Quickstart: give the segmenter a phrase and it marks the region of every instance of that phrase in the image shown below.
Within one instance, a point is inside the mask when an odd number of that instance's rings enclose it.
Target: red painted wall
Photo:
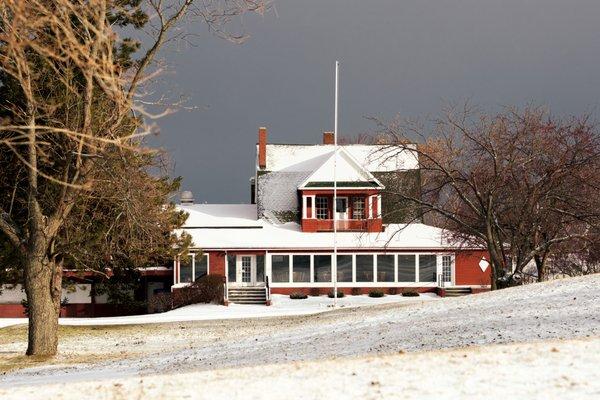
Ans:
[[[126,312],[115,305],[111,304],[93,304],[89,303],[83,304],[68,304],[61,308],[60,317],[98,317],[119,316],[135,314],[146,314],[146,308],[141,308],[137,310],[127,310],[130,312]],[[5,318],[25,318],[24,307],[20,304],[0,304],[0,317]]]
[[[210,264],[209,269],[209,273],[212,274],[225,275],[225,262],[226,258],[225,256],[225,252],[208,252],[209,256],[209,262]]]
[[[483,256],[489,261],[489,256],[487,251],[468,251],[457,251],[455,259],[455,273],[456,285],[491,285],[491,266],[488,267],[484,273],[478,265]]]
[[[0,317],[5,318],[16,318],[25,317],[24,311],[24,307],[20,304],[0,304]]]

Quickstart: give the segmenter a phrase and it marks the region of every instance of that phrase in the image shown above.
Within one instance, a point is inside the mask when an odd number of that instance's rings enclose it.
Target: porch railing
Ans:
[[[269,276],[265,276],[265,291],[266,299],[267,303],[269,303],[271,299],[270,298],[271,295],[269,281]]]
[[[224,277],[223,275],[223,284],[224,282],[223,288],[224,292],[223,294],[224,298],[224,302],[227,303],[228,299],[228,278],[226,274]]]

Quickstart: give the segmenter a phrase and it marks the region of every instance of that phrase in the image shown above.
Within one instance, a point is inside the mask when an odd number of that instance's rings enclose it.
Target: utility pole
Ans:
[[[338,220],[337,215],[337,163],[338,141],[338,99],[339,77],[339,61],[335,61],[335,91],[334,114],[334,162],[333,181],[334,185],[333,204],[333,230],[334,250],[332,264],[333,292],[333,306],[337,307],[337,224]]]

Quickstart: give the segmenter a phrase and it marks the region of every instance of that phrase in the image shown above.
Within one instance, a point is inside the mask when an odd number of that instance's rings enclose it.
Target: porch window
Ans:
[[[332,259],[331,255],[314,255],[314,282],[331,282],[331,277],[332,269],[331,262],[332,264]]]
[[[310,255],[294,255],[292,259],[293,277],[293,282],[310,282]]]
[[[435,255],[419,255],[419,282],[436,282],[437,256]]]
[[[274,283],[285,283],[289,282],[290,278],[289,273],[289,255],[272,255],[271,258],[272,275],[272,279]]]
[[[196,254],[195,257],[195,276],[194,280],[196,280],[208,274],[208,254]]]
[[[263,255],[257,255],[256,258],[256,281],[259,282],[264,282],[265,262],[265,256]]]
[[[351,255],[337,255],[337,282],[352,282],[353,279],[352,274],[352,268],[353,264]]]
[[[180,258],[180,271],[179,269],[180,281],[182,283],[187,283],[192,282],[192,269],[193,255],[189,254],[190,255],[182,256]]]
[[[405,255],[407,254],[398,255],[398,282],[415,282],[416,260],[416,256],[413,254]]]
[[[321,196],[317,196],[315,200],[316,218],[319,219],[328,219],[329,198]]]
[[[394,282],[394,255],[377,255],[377,282]]]
[[[374,267],[373,262],[373,255],[356,255],[356,282],[373,282],[374,278],[373,267]]]
[[[365,201],[364,197],[355,197],[353,200],[352,218],[355,219],[364,219]]]
[[[228,282],[231,283],[235,283],[236,281],[236,256],[234,255],[229,255],[228,253],[227,258],[228,278]]]

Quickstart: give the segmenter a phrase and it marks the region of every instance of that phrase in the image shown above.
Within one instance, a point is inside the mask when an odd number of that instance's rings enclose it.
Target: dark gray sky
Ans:
[[[333,66],[336,59],[341,61],[340,106],[340,134],[351,136],[374,129],[365,116],[392,118],[398,113],[413,117],[435,116],[446,102],[469,100],[489,110],[502,105],[547,104],[555,114],[566,115],[596,112],[600,101],[600,0],[275,0],[276,11],[264,17],[244,17],[242,26],[252,36],[240,46],[210,36],[205,26],[188,24],[184,29],[200,35],[192,40],[197,46],[181,46],[163,52],[172,72],[162,76],[174,93],[189,96],[188,104],[200,107],[192,111],[183,111],[158,121],[162,132],[157,142],[169,151],[174,162],[174,174],[184,176],[183,189],[193,190],[197,202],[237,203],[250,201],[248,177],[252,176],[257,128],[264,125],[269,128],[269,141],[280,143],[312,143],[321,141],[321,131],[333,129]]]

